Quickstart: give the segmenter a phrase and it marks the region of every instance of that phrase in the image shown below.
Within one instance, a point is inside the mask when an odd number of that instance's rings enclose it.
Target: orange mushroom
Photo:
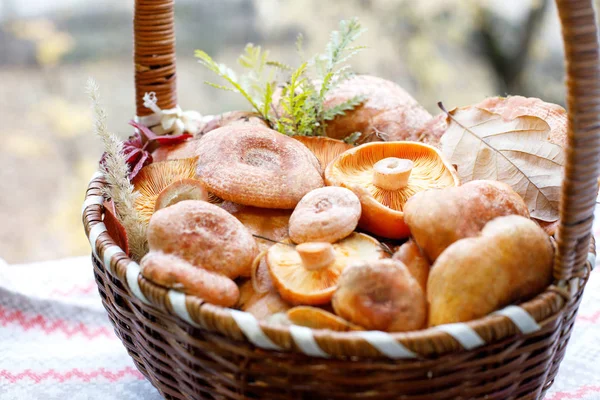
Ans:
[[[197,149],[198,160],[197,174],[209,191],[226,200],[245,205],[267,208],[292,209],[306,193],[324,185],[318,160],[306,147],[299,142],[278,132],[258,125],[240,126],[233,125],[217,129],[208,133],[199,141]]]
[[[360,198],[362,213],[358,226],[369,232],[387,238],[397,239],[409,236],[410,232],[404,220],[403,209],[407,200],[416,193],[433,188],[442,188],[459,185],[457,173],[437,149],[425,144],[414,142],[374,142],[362,145],[345,152],[329,164],[325,172],[325,178],[328,185],[345,187],[353,191]]]
[[[345,268],[351,263],[360,261],[375,260],[387,257],[377,240],[363,234],[354,233],[339,242],[333,244],[324,242],[314,243],[305,243],[295,246],[285,243],[273,245],[267,252],[266,261],[274,285],[284,300],[294,304],[320,305],[329,303],[336,288],[338,278]]]
[[[351,323],[338,316],[320,308],[305,306],[297,306],[287,311],[288,320],[295,325],[304,326],[314,329],[328,329],[334,331],[352,331],[363,330],[361,327]]]
[[[133,184],[135,189],[139,194],[135,202],[135,207],[139,212],[143,219],[148,223],[155,210],[156,201],[162,190],[177,180],[194,178],[196,174],[195,170],[197,162],[197,157],[178,160],[173,160],[153,163],[146,166],[139,172],[133,180]]]
[[[293,210],[258,208],[259,207],[246,206],[226,201],[220,204],[221,207],[235,217],[254,235],[260,251],[266,250],[275,242],[284,240],[288,238],[288,232],[289,220]]]
[[[290,218],[289,225],[289,236],[295,243],[314,242],[326,242],[333,243],[349,235],[356,229],[361,213],[361,205],[357,196],[350,190],[340,187],[324,187],[312,191],[305,195],[296,207]]]
[[[266,319],[279,312],[286,312],[291,306],[283,300],[275,290],[271,290],[265,293],[256,292],[251,281],[245,281],[240,287],[240,296],[238,304],[238,308],[253,315],[259,320]]]
[[[328,164],[345,151],[353,147],[353,146],[340,140],[332,139],[332,138],[317,136],[293,136],[293,138],[299,141],[307,147],[318,159],[322,169],[324,171]]]

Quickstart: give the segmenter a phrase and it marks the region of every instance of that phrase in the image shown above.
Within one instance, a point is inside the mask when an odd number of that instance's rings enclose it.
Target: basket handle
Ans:
[[[598,189],[598,178],[600,170],[600,68],[598,34],[593,4],[593,0],[556,0],[562,27],[566,64],[566,74],[568,122],[568,131],[565,173],[562,188],[560,210],[560,224],[557,235],[557,249],[554,268],[554,276],[556,280],[569,279],[574,275],[574,269],[585,265],[592,231],[593,216]]]
[[[561,21],[566,61],[567,106],[569,122],[565,174],[562,189],[560,211],[560,224],[557,236],[557,251],[555,261],[554,276],[557,280],[568,279],[572,276],[574,267],[580,267],[586,263],[598,187],[597,181],[600,170],[600,82],[598,41],[593,0],[556,0]],[[158,98],[158,105],[162,110],[177,106],[175,61],[174,0],[135,0],[134,25],[134,49],[136,108],[138,117],[153,113],[143,106],[143,97],[146,92],[155,92]]]
[[[175,58],[174,0],[135,0],[134,17],[134,55],[136,111],[137,116],[151,115],[153,111],[145,107],[143,99],[145,92],[155,92],[158,100],[157,104],[162,110],[174,108],[177,104],[176,83]]]

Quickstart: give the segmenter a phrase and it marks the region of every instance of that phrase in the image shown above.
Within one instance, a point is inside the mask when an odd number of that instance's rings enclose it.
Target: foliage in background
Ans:
[[[247,100],[253,109],[274,129],[287,135],[301,135],[305,136],[324,135],[327,122],[360,105],[366,99],[362,96],[355,96],[332,108],[325,109],[325,99],[330,92],[353,75],[347,61],[365,47],[352,45],[364,31],[357,19],[340,21],[339,30],[332,32],[324,52],[304,61],[295,69],[281,62],[269,60],[269,52],[251,44],[247,44],[243,53],[238,59],[238,64],[245,69],[245,73],[239,76],[230,68],[213,60],[208,54],[201,50],[196,50],[195,54],[201,64],[225,80],[228,85],[223,85],[207,82],[210,86],[239,93]],[[302,36],[299,35],[295,46],[299,55],[303,59]],[[282,73],[290,74],[284,82],[278,82],[276,78]]]

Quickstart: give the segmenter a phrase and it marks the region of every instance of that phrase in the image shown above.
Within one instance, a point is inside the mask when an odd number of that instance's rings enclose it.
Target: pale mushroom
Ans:
[[[340,187],[324,187],[312,191],[305,195],[295,208],[289,220],[289,236],[295,243],[314,242],[326,242],[333,243],[351,234],[357,226],[361,213],[361,205],[357,196],[350,190]]]

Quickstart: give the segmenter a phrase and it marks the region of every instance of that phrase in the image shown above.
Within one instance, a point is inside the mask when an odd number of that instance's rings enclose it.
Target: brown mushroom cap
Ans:
[[[354,233],[346,238],[334,244],[326,243],[306,243],[296,246],[288,244],[276,244],[268,250],[266,260],[273,283],[283,299],[293,304],[321,305],[329,302],[335,290],[339,276],[348,265],[354,262],[369,260],[376,260],[387,257],[377,240],[364,234]]]
[[[195,266],[219,273],[233,279],[239,276],[249,276],[252,263],[257,252],[254,239],[245,227],[234,217],[219,207],[203,201],[191,200],[186,200],[158,211],[151,218],[147,233],[150,250],[176,255]]]
[[[353,146],[340,140],[319,136],[293,136],[293,138],[299,141],[307,147],[318,159],[322,170],[324,171],[328,164],[343,152],[352,148]]]
[[[488,222],[496,217],[515,214],[529,217],[528,207],[520,196],[508,185],[496,181],[474,180],[457,187],[451,187],[440,190],[432,190],[419,193],[412,197],[407,203],[405,209],[405,220],[410,228],[412,236],[430,261],[435,261],[444,250],[453,243],[463,238],[477,236],[481,230]]]
[[[417,101],[398,85],[390,81],[377,77],[365,75],[358,75],[348,80],[343,82],[327,96],[324,107],[326,109],[334,107],[353,97],[361,95],[368,97],[364,104],[328,122],[326,132],[327,136],[338,139],[342,139],[355,132],[362,132],[360,142],[377,140],[377,134],[387,141],[410,140],[419,140],[417,133],[424,124],[433,118]]]
[[[260,251],[268,249],[274,242],[286,240],[289,236],[288,234],[289,220],[293,210],[258,208],[259,207],[246,206],[226,201],[219,206],[238,219],[249,231],[250,233],[254,235]]]
[[[168,254],[158,251],[151,251],[142,258],[140,265],[142,276],[147,279],[157,284],[168,288],[175,289],[187,294],[199,297],[210,303],[226,307],[231,307],[235,305],[239,297],[239,291],[237,285],[231,279],[218,273],[210,271],[194,266],[176,255]]]
[[[373,142],[356,147],[342,154],[328,166],[325,172],[325,178],[328,185],[345,187],[353,191],[360,199],[362,210],[359,226],[367,231],[386,238],[406,238],[410,233],[403,217],[404,206],[407,200],[416,193],[429,189],[455,186],[459,184],[456,172],[437,149],[421,143],[413,142]]]
[[[425,295],[420,286],[400,261],[388,259],[369,262],[357,263],[347,268],[342,274],[332,301],[335,312],[343,318],[366,329],[370,329],[395,332],[415,330],[423,328],[426,322],[426,302]]]
[[[174,182],[182,179],[193,178],[196,174],[197,157],[152,163],[144,167],[136,176],[132,182],[136,191],[140,193],[135,202],[135,207],[147,223],[154,212],[156,201],[161,191]]]
[[[312,191],[305,195],[295,208],[289,220],[289,236],[295,243],[314,242],[328,242],[333,243],[351,234],[357,226],[361,213],[361,205],[357,196],[348,189],[340,187],[323,187]]]
[[[254,126],[230,126],[217,129],[208,133],[199,141],[197,152],[199,158],[196,176],[204,182],[208,189],[222,199],[245,205],[267,208],[292,209],[307,192],[324,185],[318,160],[305,146],[293,139],[268,128],[252,125]]]
[[[191,158],[195,157],[196,151],[197,139],[191,139],[180,143],[168,145],[163,145],[154,150],[152,154],[153,162],[155,163],[163,161],[180,159]]]
[[[529,299],[544,290],[552,281],[554,251],[549,237],[536,223],[522,216],[512,215],[495,218],[486,224],[479,236],[462,239],[449,246],[438,258],[432,268],[428,281],[429,325],[433,326],[449,323],[464,322],[482,317],[500,308],[515,302]]]

